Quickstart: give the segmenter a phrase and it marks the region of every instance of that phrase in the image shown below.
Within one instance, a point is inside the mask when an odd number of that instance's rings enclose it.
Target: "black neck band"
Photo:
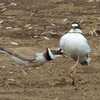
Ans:
[[[44,52],[44,55],[47,61],[53,60],[50,56],[47,50],[45,54]]]

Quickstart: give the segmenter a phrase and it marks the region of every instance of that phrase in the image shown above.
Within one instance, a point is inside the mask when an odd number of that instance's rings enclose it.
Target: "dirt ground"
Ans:
[[[72,22],[75,21],[81,22],[81,26],[83,31],[87,33],[91,30],[100,28],[100,0],[94,1],[96,0],[0,0],[0,47],[5,47],[10,49],[17,53],[22,54],[28,56],[32,56],[36,52],[42,51],[48,47],[53,48],[59,46],[59,37],[64,34],[64,32],[68,31]],[[77,82],[77,88],[71,85],[71,80],[68,76],[68,69],[75,63],[72,59],[68,58],[57,58],[56,60],[43,64],[45,65],[35,66],[33,63],[33,66],[27,66],[19,65],[13,62],[8,56],[1,53],[0,56],[0,100],[100,100],[100,36],[87,36],[88,39],[92,48],[93,54],[91,54],[92,60],[89,66],[83,66],[79,65],[76,76],[78,81]],[[51,34],[54,32],[55,34]]]

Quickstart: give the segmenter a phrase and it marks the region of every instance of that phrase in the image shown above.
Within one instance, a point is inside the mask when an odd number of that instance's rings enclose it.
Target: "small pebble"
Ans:
[[[6,29],[12,29],[12,27],[6,27]]]
[[[13,45],[17,45],[15,46],[20,45],[16,42],[13,42],[12,40],[11,44]]]
[[[44,36],[45,41],[46,40],[50,40],[48,37]]]
[[[0,24],[2,24],[4,21],[5,20],[0,20]]]
[[[17,6],[17,4],[13,2],[11,2],[10,5],[13,6]]]
[[[14,83],[15,79],[8,79],[8,81],[13,81]]]

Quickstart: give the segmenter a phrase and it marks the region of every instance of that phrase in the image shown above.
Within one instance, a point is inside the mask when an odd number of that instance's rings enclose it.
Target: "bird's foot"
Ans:
[[[77,80],[76,75],[77,67],[76,66],[72,66],[69,71],[69,76],[72,80],[72,85],[75,86],[76,86],[77,81],[75,80]]]

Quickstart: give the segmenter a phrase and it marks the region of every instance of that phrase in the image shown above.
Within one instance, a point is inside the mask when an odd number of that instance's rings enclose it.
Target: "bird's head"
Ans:
[[[80,24],[76,22],[74,22],[71,24],[71,28],[74,29],[81,29]]]
[[[47,60],[48,61],[53,60],[58,57],[62,55],[62,52],[60,50],[56,49],[54,49],[46,48],[45,53],[44,51],[44,55]]]
[[[51,50],[50,48],[46,48],[43,52],[37,53],[35,54],[35,58],[36,62],[43,64],[44,63],[48,61],[54,60],[56,58],[62,55],[62,54],[59,53],[58,50],[55,49]]]

